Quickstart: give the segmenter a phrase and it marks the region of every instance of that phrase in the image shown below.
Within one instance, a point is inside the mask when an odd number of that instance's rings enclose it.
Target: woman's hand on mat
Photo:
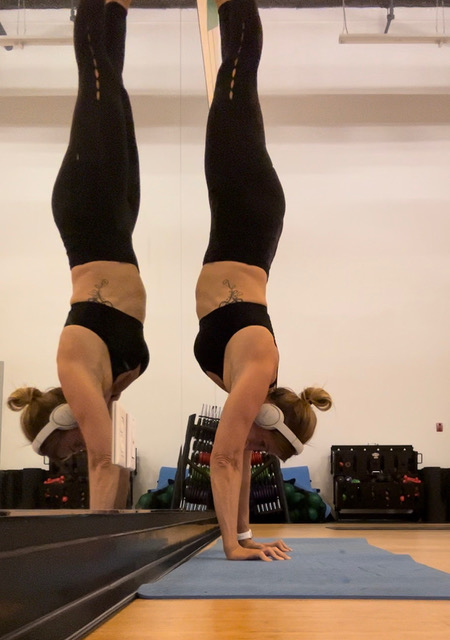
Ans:
[[[268,548],[265,550],[257,548],[246,548],[239,544],[235,547],[225,553],[228,560],[243,561],[253,560],[272,561],[273,559],[280,560],[285,560],[281,557],[278,557],[273,548]]]
[[[285,552],[293,550],[287,546],[282,540],[275,541],[270,543],[257,543],[251,539],[249,540],[244,540],[239,542],[240,545],[246,549],[252,549],[257,551],[261,551],[270,559],[282,560],[291,559]]]

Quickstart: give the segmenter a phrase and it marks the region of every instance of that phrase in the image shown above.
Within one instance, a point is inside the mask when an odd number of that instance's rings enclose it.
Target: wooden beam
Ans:
[[[211,104],[213,97],[217,73],[220,63],[220,36],[218,24],[218,14],[216,5],[214,0],[197,0],[197,7],[204,69],[208,103]]]
[[[50,46],[73,45],[73,36],[49,37],[50,36],[44,37],[28,36],[24,35],[22,36],[16,35],[18,36],[0,36],[0,46],[6,47],[23,48],[27,45],[42,46]]]
[[[440,46],[450,43],[450,36],[435,34],[437,35],[405,35],[383,34],[359,33],[350,34],[346,33],[339,36],[339,43],[342,44],[436,44]]]

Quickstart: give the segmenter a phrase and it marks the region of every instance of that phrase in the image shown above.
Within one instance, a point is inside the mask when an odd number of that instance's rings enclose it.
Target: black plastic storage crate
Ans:
[[[335,445],[331,447],[331,472],[333,476],[333,490],[335,511],[337,519],[409,519],[416,520],[421,518],[424,506],[424,487],[418,473],[418,465],[422,460],[421,454],[416,452],[411,445],[355,445],[351,446]]]
[[[84,451],[74,455],[62,462],[50,461],[49,470],[37,468],[30,468],[0,471],[0,509],[79,509],[88,508],[89,502],[89,494],[87,460],[87,455]]]

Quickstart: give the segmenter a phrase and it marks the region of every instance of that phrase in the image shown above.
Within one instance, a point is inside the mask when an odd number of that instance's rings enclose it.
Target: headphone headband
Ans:
[[[255,420],[255,423],[262,428],[268,430],[277,430],[287,439],[299,455],[303,451],[304,446],[291,429],[284,423],[284,415],[279,407],[271,403],[264,403],[261,408]]]
[[[41,450],[41,446],[50,435],[52,433],[56,430],[69,430],[77,427],[78,425],[68,404],[66,403],[57,406],[50,415],[49,421],[39,432],[32,443],[32,448],[37,454],[42,455]]]

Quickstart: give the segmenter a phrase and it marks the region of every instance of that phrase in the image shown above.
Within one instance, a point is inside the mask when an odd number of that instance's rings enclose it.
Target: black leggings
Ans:
[[[104,0],[81,0],[75,21],[74,40],[79,77],[79,89],[73,117],[69,146],[54,186],[52,202],[53,214],[65,246],[71,267],[96,260],[110,260],[138,264],[132,245],[132,235],[138,214],[140,197],[139,164],[131,105],[122,80],[125,49],[126,23],[126,10],[116,2],[104,4]]]
[[[211,211],[211,226],[210,241],[203,262],[231,260],[259,266],[268,273],[276,251],[283,224],[285,202],[282,188],[266,148],[264,125],[257,90],[257,74],[262,48],[262,28],[255,0],[231,0],[220,7],[219,12],[222,53],[222,64],[218,72],[213,101],[210,109],[206,135],[205,168]]]

